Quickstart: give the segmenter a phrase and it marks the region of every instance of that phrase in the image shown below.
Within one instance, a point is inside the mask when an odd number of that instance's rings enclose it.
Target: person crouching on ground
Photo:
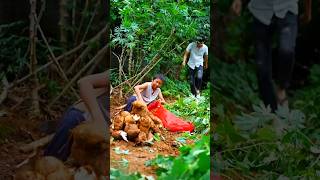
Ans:
[[[124,106],[124,110],[130,112],[132,108],[132,103],[137,100],[141,101],[147,104],[147,105],[154,101],[158,96],[160,101],[160,102],[164,104],[166,102],[162,95],[160,87],[162,86],[165,81],[165,79],[163,75],[161,74],[159,74],[155,76],[151,82],[146,82],[140,85],[135,86],[134,88],[135,94],[130,97],[129,98],[125,107]]]
[[[80,79],[78,82],[80,89],[80,94],[81,100],[72,105],[68,109],[64,114],[61,119],[55,134],[53,138],[49,144],[46,148],[44,152],[44,156],[53,156],[63,161],[67,160],[71,152],[72,139],[71,136],[71,130],[77,126],[84,121],[91,120],[101,120],[106,122],[106,128],[108,123],[110,125],[109,108],[109,82],[108,71],[98,74],[89,75]]]

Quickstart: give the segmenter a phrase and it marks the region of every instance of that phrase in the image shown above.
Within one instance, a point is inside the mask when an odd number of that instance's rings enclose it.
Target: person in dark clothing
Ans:
[[[273,112],[277,109],[278,105],[283,105],[288,106],[287,95],[287,90],[289,87],[294,64],[295,50],[295,43],[297,35],[298,23],[297,19],[298,11],[298,0],[279,0],[277,1],[273,0],[269,1],[261,0],[250,0],[248,7],[254,18],[253,24],[253,28],[255,44],[255,49],[257,73],[259,92],[265,106],[270,106]],[[278,40],[278,75],[276,92],[274,89],[272,77],[272,38],[274,34],[277,34]],[[305,7],[306,11],[303,17],[305,22],[309,22],[311,19],[311,0],[305,0]],[[238,15],[240,15],[242,4],[242,0],[234,0],[231,9]]]
[[[77,102],[69,108],[64,114],[61,119],[55,134],[53,138],[46,148],[44,152],[44,156],[53,156],[63,161],[67,160],[70,154],[72,142],[72,139],[70,135],[72,129],[84,121],[94,120],[100,123],[107,128],[110,121],[109,114],[109,102],[108,71],[103,73],[90,75],[83,78],[78,81],[80,89],[80,94],[81,100]]]

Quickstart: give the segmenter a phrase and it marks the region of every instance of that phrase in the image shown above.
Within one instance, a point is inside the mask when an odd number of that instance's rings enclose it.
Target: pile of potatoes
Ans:
[[[161,120],[148,111],[147,107],[144,102],[139,101],[135,101],[132,105],[133,105],[131,112],[123,111],[113,118],[113,120],[110,131],[112,136],[116,139],[120,139],[129,140],[134,142],[138,145],[143,144],[149,142],[153,140],[153,133],[160,133],[160,128],[162,128]]]
[[[72,144],[70,151],[70,155],[73,160],[72,162],[72,166],[77,168],[74,168],[65,166],[63,162],[56,158],[52,156],[47,156],[41,157],[39,154],[31,159],[25,164],[20,167],[16,172],[14,179],[18,180],[73,180],[90,179],[88,180],[102,179],[107,175],[108,169],[107,170],[108,154],[106,152],[108,148],[107,129],[102,127],[101,123],[85,122],[71,130]]]
[[[102,125],[98,123],[84,122],[71,130],[72,138],[71,154],[70,155],[74,162],[78,166],[88,166],[92,167],[95,173],[99,176],[107,174],[107,170],[108,154],[106,153],[108,148],[107,129],[102,127]]]
[[[98,177],[90,166],[84,166],[77,168],[71,168],[66,166],[59,160],[54,157],[50,156],[45,156],[43,157],[37,157],[36,159],[32,159],[29,163],[24,165],[17,170],[15,176],[14,175],[14,180],[80,180],[84,179],[93,180],[98,180]],[[103,177],[99,178],[103,180]]]

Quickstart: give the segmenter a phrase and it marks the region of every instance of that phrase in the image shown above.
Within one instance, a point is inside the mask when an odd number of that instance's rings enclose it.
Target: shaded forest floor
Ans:
[[[57,122],[61,116],[64,110],[66,105],[63,101],[59,104],[57,104],[58,109],[50,112],[50,115],[43,111],[42,117],[34,118],[29,114],[32,110],[30,108],[30,98],[24,96],[30,89],[26,86],[13,88],[8,97],[0,107],[0,174],[0,179],[12,179],[16,169],[16,166],[28,158],[32,153],[24,153],[20,151],[20,147],[29,143],[35,140],[37,140],[47,135],[46,133],[40,131],[41,124],[46,121],[53,121]],[[46,103],[44,101],[40,103]]]
[[[37,128],[41,121],[36,119],[30,119],[26,118],[23,114],[19,114],[18,111],[12,111],[14,112],[7,111],[5,116],[0,117],[0,151],[0,179],[12,179],[17,165],[24,161],[32,153],[24,153],[19,150],[20,147],[35,140],[39,139],[46,134],[40,133]]]

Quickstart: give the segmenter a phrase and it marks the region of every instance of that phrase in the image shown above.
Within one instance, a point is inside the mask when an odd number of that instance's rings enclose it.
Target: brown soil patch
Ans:
[[[1,138],[0,147],[0,179],[13,179],[13,176],[16,169],[16,165],[17,165],[29,157],[29,153],[22,153],[18,150],[21,146],[40,138],[43,135],[36,131],[37,124],[39,124],[39,120],[33,119],[26,119],[24,115],[12,112],[8,112],[7,116],[3,117],[0,117],[0,125],[3,129],[0,130],[5,131],[9,131]],[[33,123],[33,128],[32,126]]]
[[[148,167],[144,165],[146,161],[154,159],[157,155],[172,156],[179,156],[179,147],[176,142],[176,138],[180,137],[182,133],[175,133],[164,130],[162,130],[161,133],[165,140],[158,141],[154,141],[154,144],[151,146],[134,146],[134,143],[129,141],[128,143],[122,140],[115,140],[111,142],[110,151],[111,156],[110,157],[110,167],[122,170],[123,172],[128,173],[140,172],[142,174],[146,175],[150,175],[156,178],[155,167]],[[114,149],[118,147],[122,150],[129,150],[129,155],[123,154],[117,154]],[[126,159],[128,162],[128,167],[125,167],[121,164],[122,158]],[[192,143],[192,141],[187,141],[188,145]]]

